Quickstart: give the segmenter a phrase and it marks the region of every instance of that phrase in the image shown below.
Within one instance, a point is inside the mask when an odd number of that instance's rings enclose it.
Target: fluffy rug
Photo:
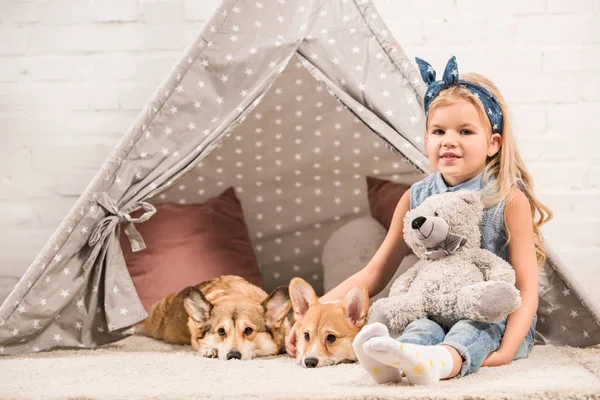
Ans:
[[[22,356],[9,356],[0,358],[0,397],[24,399],[114,399],[118,398],[139,399],[193,399],[197,398],[232,399],[461,399],[600,399],[600,347],[581,349],[537,345],[528,359],[514,362],[507,366],[483,369],[466,378],[444,381],[432,387],[412,387],[405,385],[375,385],[356,363],[316,369],[303,369],[292,359],[284,356],[246,361],[224,361],[202,358],[194,354],[189,346],[172,346],[144,337],[134,336],[117,343],[94,350],[61,350]]]

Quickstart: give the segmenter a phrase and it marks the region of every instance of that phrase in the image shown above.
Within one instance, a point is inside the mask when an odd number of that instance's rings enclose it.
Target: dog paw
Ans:
[[[208,358],[217,358],[218,356],[218,350],[214,348],[206,347],[202,347],[199,352],[203,357]]]

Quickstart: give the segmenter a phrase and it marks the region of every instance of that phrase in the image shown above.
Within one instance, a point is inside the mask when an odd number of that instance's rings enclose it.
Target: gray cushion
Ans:
[[[324,270],[324,289],[327,293],[341,282],[367,265],[383,241],[387,233],[385,228],[373,218],[367,216],[358,218],[347,223],[334,232],[324,246],[322,257],[322,263]],[[371,302],[377,299],[388,295],[390,287],[399,275],[407,270],[418,258],[411,254],[404,259],[393,277],[383,291],[371,298]]]

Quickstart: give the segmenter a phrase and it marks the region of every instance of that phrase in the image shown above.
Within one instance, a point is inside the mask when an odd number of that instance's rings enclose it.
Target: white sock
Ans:
[[[399,368],[405,373],[410,384],[424,385],[436,383],[441,379],[447,378],[453,370],[453,362],[451,354],[447,349],[439,345],[433,346],[425,346],[399,342],[389,337],[375,337],[367,341],[363,346],[364,352],[376,360],[385,364]]]
[[[374,359],[365,353],[363,346],[366,341],[370,339],[380,337],[389,338],[389,333],[388,329],[384,324],[378,323],[372,323],[374,324],[365,325],[355,338],[353,342],[353,347],[358,360],[363,367],[372,377],[377,383],[401,382],[402,378],[402,374],[400,370],[384,364]]]

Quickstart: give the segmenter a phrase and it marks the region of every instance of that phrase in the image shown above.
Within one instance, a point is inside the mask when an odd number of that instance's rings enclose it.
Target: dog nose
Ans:
[[[318,363],[318,359],[316,358],[306,358],[304,362],[307,368],[314,368],[316,367]]]
[[[421,216],[416,218],[412,221],[411,225],[413,229],[418,229],[425,223],[426,219],[426,218]]]
[[[236,350],[231,350],[227,355],[227,360],[233,359],[237,359],[239,360],[241,359],[241,355],[240,351]]]

